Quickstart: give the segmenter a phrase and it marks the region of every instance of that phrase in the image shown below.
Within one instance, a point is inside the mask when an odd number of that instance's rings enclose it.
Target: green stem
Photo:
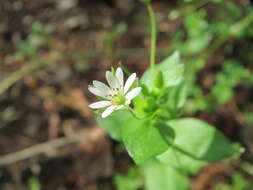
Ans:
[[[147,7],[150,19],[150,23],[151,37],[151,41],[150,58],[150,66],[153,70],[155,63],[156,47],[156,20],[154,11],[151,4],[147,4]]]
[[[248,15],[241,20],[231,25],[230,29],[229,27],[230,35],[226,36],[222,36],[217,39],[208,49],[204,56],[206,59],[214,54],[217,49],[218,49],[228,40],[235,35],[237,34],[235,33],[239,31],[237,30],[243,30],[250,25],[253,21],[253,13],[249,13],[249,15]]]
[[[133,116],[137,119],[140,120],[144,119],[139,117],[138,117],[134,111],[131,107],[127,107],[127,111],[128,109],[132,115]]]

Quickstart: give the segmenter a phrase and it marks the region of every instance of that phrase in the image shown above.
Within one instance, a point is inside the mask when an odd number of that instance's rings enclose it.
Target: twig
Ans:
[[[2,81],[1,80],[0,87],[0,95],[10,88],[10,87],[25,76],[29,74],[34,71],[52,64],[56,63],[61,57],[62,56],[58,53],[60,52],[53,51],[49,54],[43,57],[38,58],[34,60],[30,60],[27,64],[20,69],[13,73]]]
[[[0,156],[0,166],[8,165],[16,162],[31,158],[32,157],[42,154],[47,154],[55,150],[56,149],[66,146],[66,145],[76,143],[80,141],[85,142],[95,141],[93,140],[96,139],[101,138],[101,137],[106,135],[106,134],[102,128],[98,127],[93,127],[95,128],[90,128],[81,130],[75,133],[68,136],[49,141],[44,143],[38,144],[20,151],[15,152]]]
[[[19,70],[15,72],[5,79],[0,83],[0,95],[13,85],[15,83],[25,76],[26,75],[39,68],[43,65],[41,64],[34,64],[30,63],[24,66]]]

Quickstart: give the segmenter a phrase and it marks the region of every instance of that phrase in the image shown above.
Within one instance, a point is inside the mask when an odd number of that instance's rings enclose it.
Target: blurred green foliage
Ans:
[[[124,23],[120,23],[115,26],[114,26],[109,30],[102,36],[102,40],[101,40],[106,52],[106,54],[109,58],[110,57],[113,55],[113,49],[116,44],[116,43],[122,36],[126,31],[127,29],[127,25]]]
[[[114,177],[114,183],[118,190],[137,190],[143,185],[143,181],[142,180],[140,171],[136,168],[131,168],[127,171],[129,172],[125,175],[120,174],[116,174]]]
[[[30,177],[32,178],[29,178],[28,182],[28,186],[29,188],[27,189],[32,190],[40,190],[41,188],[40,182],[39,182],[38,178],[34,177]]]
[[[178,50],[186,57],[184,61],[187,68],[185,74],[189,76],[187,82],[193,86],[189,90],[189,95],[190,97],[187,102],[185,110],[186,113],[193,114],[198,111],[213,110],[216,106],[228,103],[228,102],[234,98],[234,90],[238,85],[242,85],[245,87],[252,87],[252,68],[251,64],[253,61],[251,54],[253,46],[246,43],[253,37],[253,14],[252,7],[243,7],[231,1],[225,0],[213,0],[213,5],[215,8],[208,10],[204,7],[211,1],[185,1],[185,5],[179,5],[185,8],[171,11],[169,14],[169,20],[183,19],[183,26],[176,29],[175,33],[168,37],[172,39],[172,50]],[[198,83],[200,71],[205,68],[207,62],[215,62],[215,60],[210,60],[210,57],[222,53],[226,56],[231,58],[222,60],[222,64],[216,64],[220,68],[214,76],[214,84],[210,87],[208,87],[209,91],[204,93],[202,88]],[[243,52],[239,48],[239,52],[235,52],[240,41],[245,45]],[[244,56],[240,60],[232,56]]]
[[[48,43],[49,43],[50,37],[50,33],[54,32],[53,31],[53,27],[50,25],[44,25],[38,22],[34,22],[36,23],[33,23],[30,34],[28,35],[26,39],[22,41],[18,44],[18,48],[16,54],[15,53],[15,58],[18,60],[23,59],[27,59],[31,60],[35,59],[38,53],[38,49],[39,47]]]
[[[212,86],[211,92],[211,96],[214,100],[215,103],[220,104],[224,104],[233,99],[234,97],[234,93],[233,89],[240,83],[242,83],[242,85],[252,85],[252,76],[250,75],[250,71],[243,66],[241,64],[234,60],[228,60],[224,63],[222,71],[218,72],[216,75],[216,84]]]
[[[220,183],[216,185],[215,190],[251,190],[253,187],[253,182],[249,180],[246,180],[241,174],[237,173],[232,176],[232,180],[231,184]]]

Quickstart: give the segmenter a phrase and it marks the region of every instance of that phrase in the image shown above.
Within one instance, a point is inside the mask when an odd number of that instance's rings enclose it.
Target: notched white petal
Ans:
[[[90,108],[95,109],[103,108],[108,106],[112,104],[111,103],[110,101],[100,101],[93,103],[89,105]]]
[[[107,117],[115,110],[117,106],[113,105],[111,106],[110,106],[107,108],[106,109],[102,114],[102,118],[106,118]]]
[[[99,96],[103,98],[107,98],[106,95],[106,93],[99,89],[94,87],[88,87],[88,90],[92,93],[97,96]]]
[[[105,84],[99,81],[95,80],[93,82],[94,87],[101,91],[102,92],[106,95],[112,94],[112,92],[110,88]]]
[[[141,87],[138,87],[131,90],[131,91],[126,94],[126,98],[127,100],[131,100],[137,96],[138,96],[138,95],[141,91]]]
[[[112,89],[115,89],[120,88],[120,83],[115,75],[114,77],[110,71],[106,71],[106,78],[108,83]]]
[[[116,76],[118,80],[120,83],[121,87],[123,87],[124,83],[124,75],[122,70],[119,66],[116,71]]]
[[[124,89],[124,94],[127,93],[127,92],[134,82],[136,78],[136,73],[134,73],[130,75],[125,84]]]
[[[104,89],[110,89],[107,85],[102,82],[95,80],[93,82],[94,87]]]

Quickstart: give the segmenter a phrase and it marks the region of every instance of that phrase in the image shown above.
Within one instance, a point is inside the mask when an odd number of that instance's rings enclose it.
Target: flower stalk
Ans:
[[[151,4],[149,3],[147,3],[147,8],[150,20],[150,24],[151,38],[150,56],[150,66],[152,70],[153,70],[155,63],[156,47],[156,20],[154,11]]]

